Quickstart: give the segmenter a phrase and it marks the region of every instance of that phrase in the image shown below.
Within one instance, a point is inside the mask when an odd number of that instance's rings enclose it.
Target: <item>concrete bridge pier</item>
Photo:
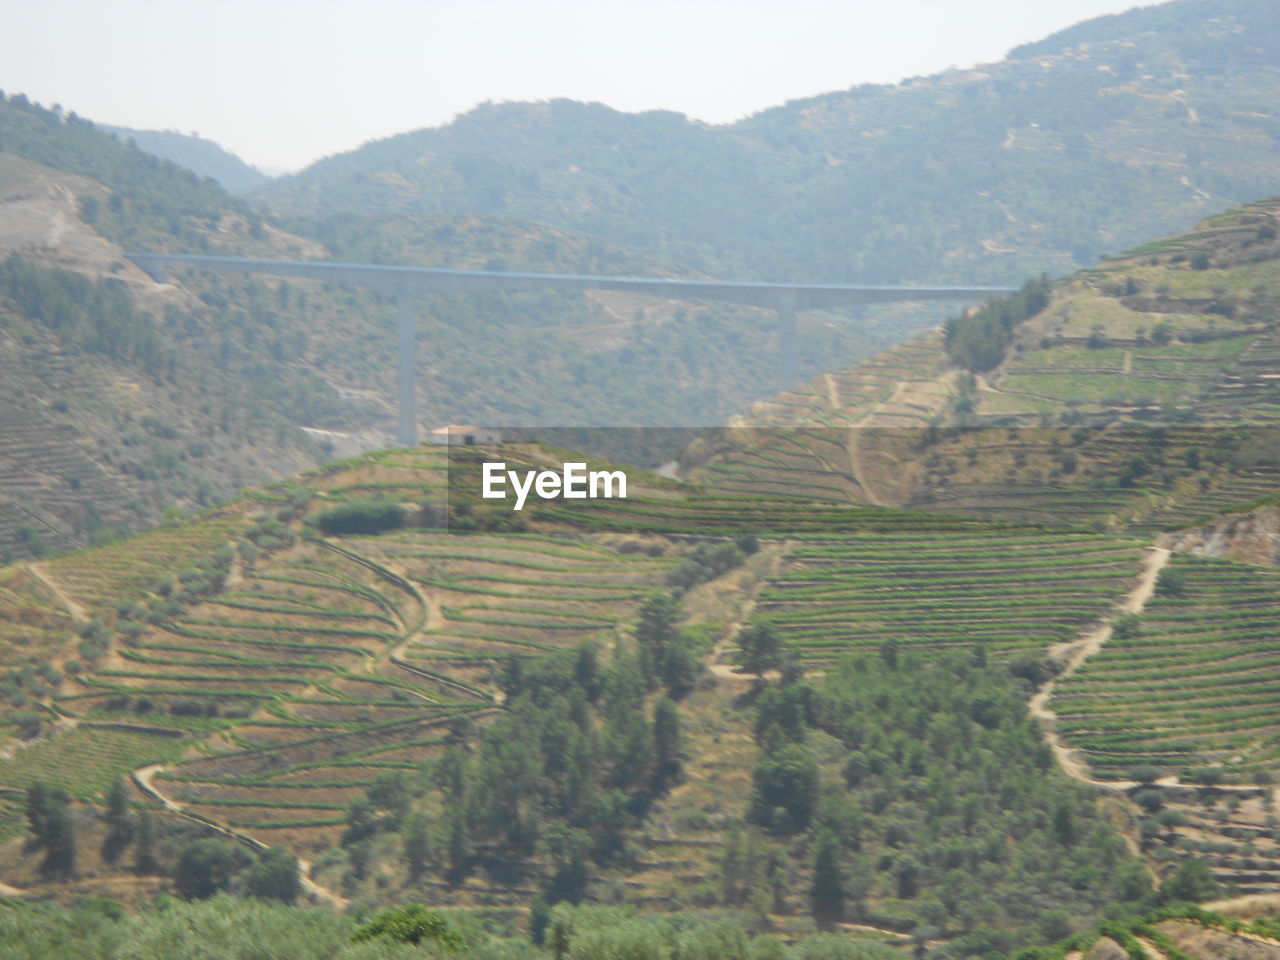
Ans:
[[[778,311],[779,329],[777,355],[779,390],[795,387],[798,377],[796,311],[885,302],[950,300],[974,300],[1015,290],[1011,287],[967,286],[912,287],[896,285],[802,284],[522,273],[499,271],[477,271],[309,261],[264,260],[234,257],[132,253],[124,255],[159,283],[166,282],[166,267],[295,277],[369,287],[397,297],[399,419],[397,430],[399,442],[407,446],[418,443],[415,380],[415,328],[413,310],[413,296],[425,294],[454,294],[485,291],[508,292],[542,289],[623,291],[678,300],[718,300]]]
[[[418,426],[416,408],[416,379],[415,374],[416,352],[416,334],[413,295],[406,286],[401,286],[397,291],[398,384],[398,419],[397,438],[402,446],[416,446],[418,442]]]

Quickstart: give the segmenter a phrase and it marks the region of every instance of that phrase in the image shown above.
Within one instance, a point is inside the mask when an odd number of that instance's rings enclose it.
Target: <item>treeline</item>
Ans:
[[[907,953],[871,940],[826,933],[774,934],[732,912],[693,912],[674,915],[644,915],[629,907],[561,905],[533,910],[526,920],[499,913],[481,915],[409,904],[383,910],[368,918],[222,895],[190,903],[163,896],[144,909],[129,913],[115,900],[87,897],[70,907],[53,902],[0,902],[0,948],[7,960],[171,960],[178,956],[197,956],[204,960],[416,960],[451,957],[460,960],[762,960],[901,960]],[[1189,922],[1210,930],[1275,937],[1274,921],[1240,922],[1181,902],[1140,915],[1117,917],[1089,933],[1049,948],[1018,951],[1015,960],[1055,960],[1071,949],[1087,952],[1100,936],[1113,940],[1128,953],[1106,952],[1105,956],[1149,956],[1135,938],[1141,937],[1172,958],[1186,956],[1157,925],[1167,920]],[[947,957],[947,948],[930,945],[916,950],[916,956]]]
[[[732,914],[641,915],[628,908],[561,905],[546,913],[535,913],[528,924],[495,916],[483,918],[458,911],[434,911],[414,905],[383,911],[364,921],[321,909],[292,907],[225,896],[189,903],[163,897],[147,909],[128,913],[114,900],[86,898],[73,908],[50,902],[32,904],[10,901],[0,904],[0,951],[7,960],[164,960],[193,955],[205,960],[412,960],[450,957],[462,960],[615,960],[894,960],[903,954],[883,945],[826,934],[782,938],[765,934]]]
[[[1049,303],[1051,287],[1047,274],[1027,281],[1018,293],[989,300],[969,314],[947,320],[944,327],[944,341],[946,353],[952,362],[974,372],[984,372],[1000,364],[1013,338],[1013,331],[1019,324],[1041,312]]]

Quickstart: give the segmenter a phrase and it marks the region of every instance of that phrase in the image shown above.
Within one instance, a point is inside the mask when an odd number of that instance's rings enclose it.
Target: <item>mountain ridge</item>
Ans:
[[[1273,145],[1279,133],[1272,110],[1280,36],[1259,26],[1265,6],[1240,0],[1174,0],[1148,16],[1161,30],[1148,30],[1142,18],[1083,24],[1044,43],[1130,30],[1137,39],[1099,42],[1069,55],[1056,51],[889,85],[869,85],[790,102],[730,125],[705,126],[668,111],[629,115],[598,105],[556,100],[543,103],[482,105],[446,125],[382,139],[272,183],[258,194],[270,209],[485,212],[525,217],[592,234],[722,274],[760,279],[872,282],[1016,279],[1045,270],[1058,273],[1090,264],[1097,255],[1178,228],[1213,209],[1276,192],[1280,181]],[[1187,59],[1199,51],[1240,57],[1202,69]],[[1225,18],[1231,30],[1205,27]]]

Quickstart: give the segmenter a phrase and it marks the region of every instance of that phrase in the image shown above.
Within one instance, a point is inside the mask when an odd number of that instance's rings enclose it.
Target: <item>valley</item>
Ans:
[[[1280,137],[1273,113],[1280,32],[1259,0],[1174,0],[1084,22],[983,65],[795,100],[727,125],[559,99],[481,104],[447,124],[388,137],[273,179],[200,136],[105,126],[18,93],[0,94],[0,955],[18,960],[160,960],[197,947],[211,960],[387,960],[446,956],[492,960],[1205,960],[1280,957],[1280,517]],[[396,438],[397,293],[316,277],[144,271],[127,254],[233,257],[637,280],[635,288],[432,291],[405,297],[417,339],[415,444]],[[696,288],[650,296],[638,284],[648,280],[996,287],[1010,292],[957,307],[901,302],[800,310],[793,342],[780,322],[800,301],[696,299]]]

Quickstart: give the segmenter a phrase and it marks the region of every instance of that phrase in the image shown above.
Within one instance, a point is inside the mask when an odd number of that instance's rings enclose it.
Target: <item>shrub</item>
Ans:
[[[363,500],[345,502],[318,514],[316,521],[322,532],[330,535],[353,534],[374,534],[401,527],[404,522],[404,509],[400,504],[390,501]]]

